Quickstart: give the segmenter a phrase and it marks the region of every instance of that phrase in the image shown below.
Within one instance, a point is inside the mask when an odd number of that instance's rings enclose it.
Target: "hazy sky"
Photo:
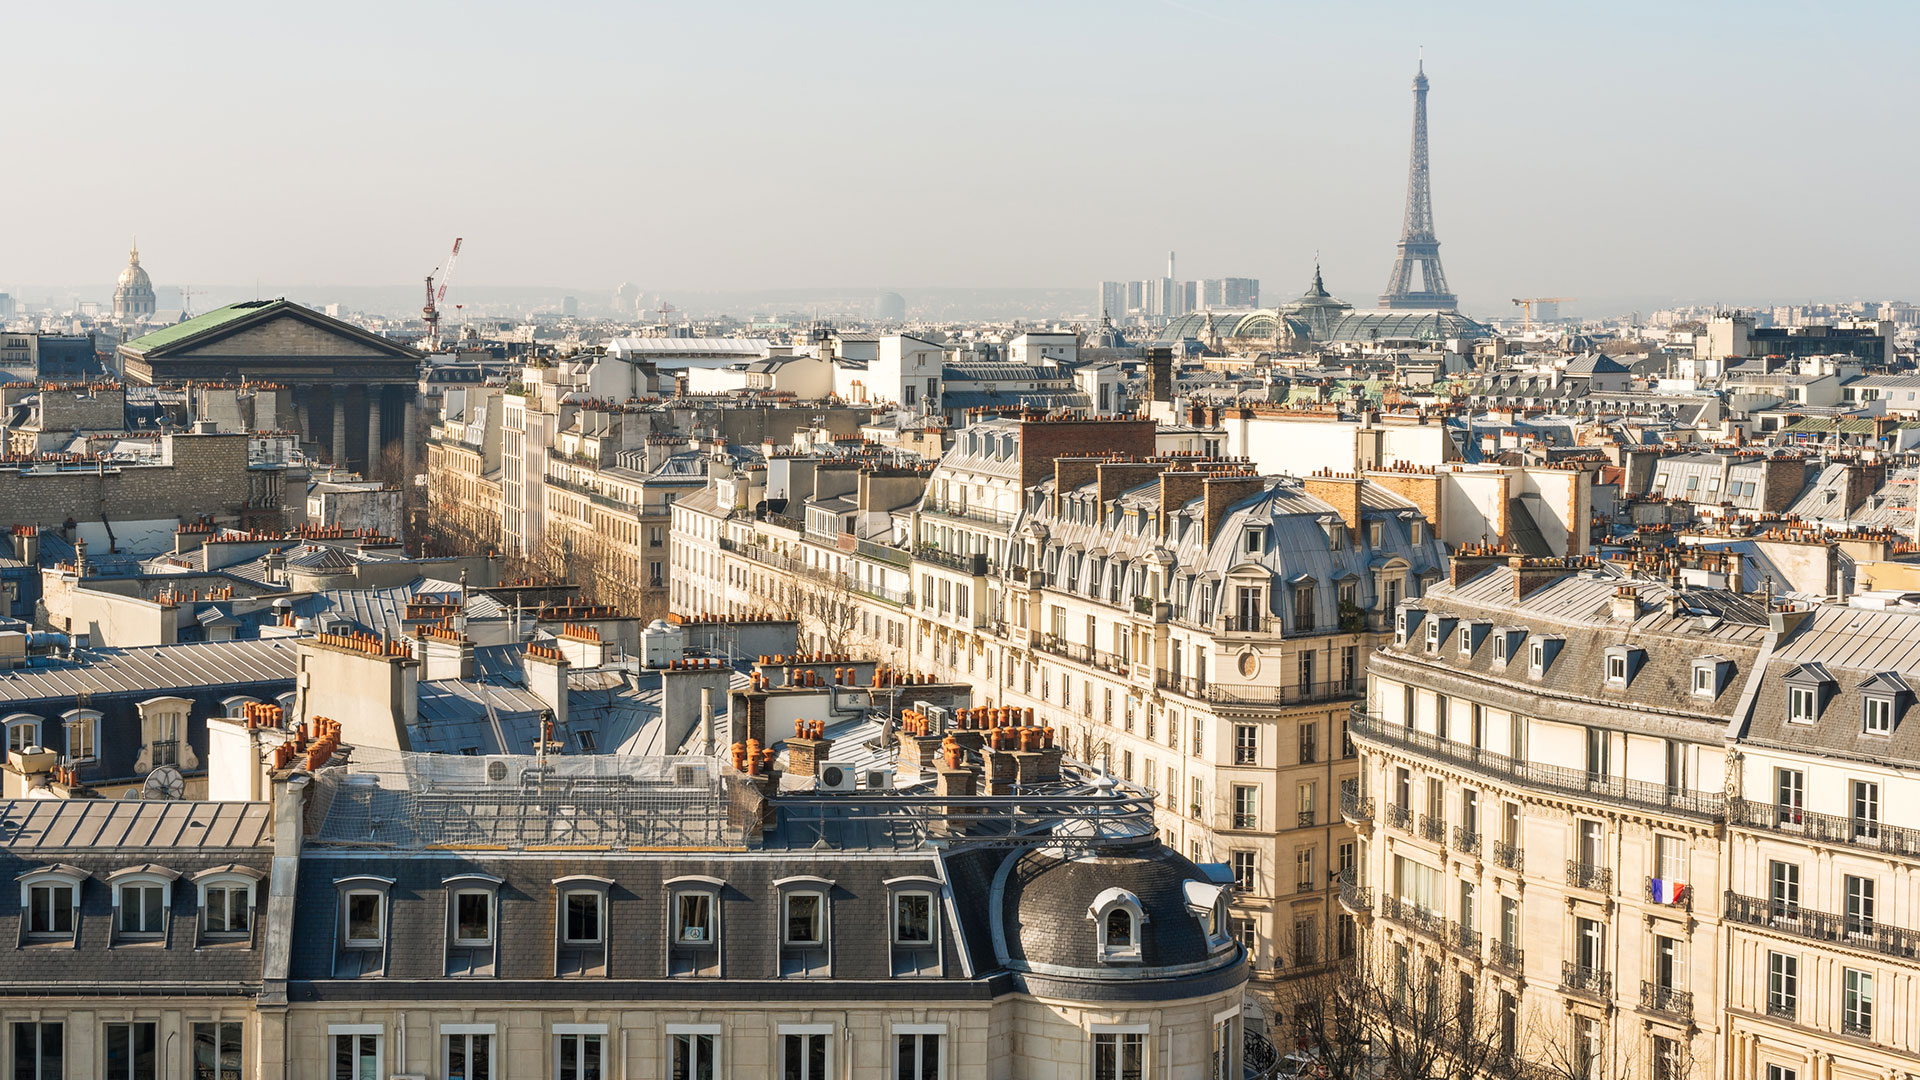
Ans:
[[[1300,291],[1317,248],[1333,292],[1367,306],[1385,283],[1402,216],[1416,48],[1427,49],[1437,227],[1449,280],[1471,311],[1504,315],[1511,295],[1574,295],[1582,311],[1673,301],[1919,297],[1915,45],[1920,5],[1737,3],[1240,3],[1223,0],[907,3],[169,3],[90,4],[29,0],[10,9],[0,115],[10,164],[0,176],[0,285],[110,281],[135,233],[156,283],[398,284],[419,279],[461,234],[463,283],[578,287],[589,300],[626,278],[648,290],[844,286],[1087,286],[1099,279],[1158,276],[1172,247],[1183,277],[1260,276],[1270,299]]]

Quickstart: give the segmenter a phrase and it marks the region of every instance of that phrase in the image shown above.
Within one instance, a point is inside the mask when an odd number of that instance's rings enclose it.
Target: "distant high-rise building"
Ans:
[[[1130,312],[1128,300],[1129,283],[1118,281],[1101,281],[1099,288],[1099,309],[1104,316],[1124,316]]]
[[[636,314],[641,294],[641,290],[630,282],[622,282],[613,293],[612,303],[616,312],[623,314]]]
[[[12,318],[16,311],[16,302],[9,294],[0,293],[0,321]]]
[[[1245,278],[1222,278],[1218,279],[1206,279],[1200,283],[1201,306],[1206,308],[1221,309],[1254,308],[1259,306],[1259,283],[1257,279]]]
[[[563,299],[563,315],[567,317],[576,317],[578,314],[579,303],[577,298],[573,296],[565,296]]]
[[[1381,308],[1454,311],[1458,301],[1448,288],[1438,251],[1431,201],[1427,117],[1428,82],[1422,64],[1413,83],[1415,106],[1408,191],[1402,237],[1397,246],[1398,252],[1386,290],[1380,297]]]
[[[113,298],[113,316],[118,321],[136,321],[153,315],[157,309],[157,298],[149,275],[141,266],[136,242],[131,248],[129,265],[119,275]]]

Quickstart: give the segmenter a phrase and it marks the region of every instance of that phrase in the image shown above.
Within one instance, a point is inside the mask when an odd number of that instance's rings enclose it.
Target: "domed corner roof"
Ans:
[[[1143,970],[1181,968],[1190,971],[1220,956],[1209,944],[1204,926],[1188,905],[1189,881],[1211,887],[1205,872],[1172,850],[1160,844],[1142,844],[1072,857],[1057,850],[1034,849],[1011,858],[1003,868],[997,919],[1010,965],[1039,969],[1071,969],[1076,976],[1138,978]],[[1140,930],[1142,956],[1140,962],[1108,966],[1099,959],[1098,931],[1089,911],[1118,889],[1138,900],[1146,921]]]
[[[138,286],[151,287],[151,281],[149,275],[140,265],[137,243],[130,249],[129,264],[121,272],[117,280],[117,285],[121,287]]]

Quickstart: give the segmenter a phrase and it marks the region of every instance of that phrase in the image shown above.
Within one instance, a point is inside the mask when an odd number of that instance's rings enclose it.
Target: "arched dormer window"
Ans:
[[[81,868],[67,864],[52,864],[20,875],[21,903],[25,924],[23,937],[27,941],[73,940],[77,931],[81,889],[89,874]]]
[[[135,764],[136,771],[143,773],[153,768],[170,765],[194,768],[198,763],[186,740],[187,721],[193,702],[189,699],[176,696],[162,696],[144,700],[137,705],[141,725],[142,747]]]
[[[1230,925],[1228,913],[1230,890],[1226,884],[1206,881],[1189,880],[1183,883],[1184,896],[1188,909],[1200,923],[1205,931],[1210,949],[1219,949],[1231,945]]]
[[[252,932],[256,887],[264,876],[260,871],[233,863],[198,871],[188,876],[196,889],[200,933],[203,939],[212,941],[242,939]]]
[[[1130,892],[1117,888],[1109,888],[1097,896],[1088,910],[1088,917],[1095,921],[1098,938],[1098,959],[1104,963],[1119,963],[1138,962],[1142,959],[1142,936],[1147,917],[1138,898]]]
[[[23,753],[29,746],[44,746],[42,735],[43,718],[37,715],[24,713],[15,713],[0,719],[0,726],[4,726],[6,731],[6,748],[8,753]]]
[[[62,714],[65,742],[64,763],[68,765],[94,761],[98,756],[100,712],[92,709],[74,709]]]
[[[171,908],[173,884],[179,877],[178,872],[157,864],[145,864],[114,871],[106,879],[112,890],[115,936],[121,940],[159,940],[166,935]]]
[[[221,703],[222,714],[225,718],[238,720],[243,718],[245,710],[248,705],[259,703],[258,699],[243,695],[237,695],[224,698]]]

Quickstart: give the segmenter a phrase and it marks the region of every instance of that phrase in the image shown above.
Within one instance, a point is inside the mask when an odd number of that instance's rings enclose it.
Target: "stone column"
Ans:
[[[342,387],[336,386],[330,389],[332,408],[332,433],[331,452],[333,464],[342,469],[347,468],[346,443],[346,400],[347,396]]]
[[[411,474],[417,466],[418,455],[416,429],[417,423],[417,409],[414,389],[410,388],[404,403],[402,440],[403,444],[403,482],[411,482]]]
[[[367,439],[367,465],[366,474],[370,479],[380,474],[383,463],[382,405],[384,388],[378,385],[368,387],[368,404],[369,425]]]
[[[301,441],[317,445],[317,434],[315,430],[315,421],[313,397],[315,388],[311,385],[307,385],[298,389],[299,396],[298,411]]]

